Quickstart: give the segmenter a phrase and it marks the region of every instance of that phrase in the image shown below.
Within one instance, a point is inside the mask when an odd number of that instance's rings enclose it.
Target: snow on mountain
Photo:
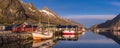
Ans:
[[[35,10],[33,10],[33,9],[29,7],[29,10],[33,12],[35,12]]]
[[[56,16],[50,12],[46,10],[41,10],[39,11],[45,13],[49,16],[49,15],[54,16]]]

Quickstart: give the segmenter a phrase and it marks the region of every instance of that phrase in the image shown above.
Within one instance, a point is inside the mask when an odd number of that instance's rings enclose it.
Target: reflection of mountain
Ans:
[[[98,33],[112,39],[119,44],[120,44],[120,32],[100,32]]]

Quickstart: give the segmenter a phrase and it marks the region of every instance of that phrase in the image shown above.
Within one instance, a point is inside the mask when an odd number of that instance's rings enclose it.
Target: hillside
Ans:
[[[103,23],[94,25],[95,26],[91,27],[91,29],[100,28],[107,28],[111,29],[116,28],[117,30],[120,26],[120,14],[118,15],[114,18],[111,20],[109,20]]]
[[[80,24],[75,22],[61,17],[57,15],[57,14],[47,7],[45,7],[42,9],[38,9],[31,3],[25,3],[21,0],[1,0],[0,3],[0,24],[6,24],[4,25],[15,23],[20,24],[24,22],[36,23],[40,22],[44,24],[44,23],[48,23],[56,25],[74,25],[83,26]]]

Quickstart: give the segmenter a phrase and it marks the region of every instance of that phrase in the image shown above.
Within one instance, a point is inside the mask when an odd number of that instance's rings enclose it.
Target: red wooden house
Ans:
[[[12,27],[12,32],[35,32],[37,30],[37,26],[27,25],[23,24],[18,26],[17,26],[13,28]]]

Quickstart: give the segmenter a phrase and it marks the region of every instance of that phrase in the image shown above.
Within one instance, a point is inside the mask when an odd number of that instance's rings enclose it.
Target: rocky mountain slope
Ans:
[[[107,28],[115,26],[120,26],[120,14],[118,15],[114,18],[111,20],[106,21],[106,22],[99,25],[98,24],[98,28],[102,28],[106,27]]]
[[[116,28],[120,27],[120,14],[118,15],[114,18],[111,20],[109,20],[103,23],[94,25],[95,26],[91,27],[92,29],[99,28]]]
[[[15,0],[0,0],[0,21],[1,19],[0,23],[12,23],[14,19],[15,20],[17,21],[20,20],[25,20],[29,17],[25,14],[25,11],[20,2],[21,1]]]
[[[71,21],[67,19],[65,19],[59,16],[54,12],[48,8],[46,7],[45,7],[42,9],[38,9],[31,3],[25,3],[21,0],[0,0],[0,24],[12,24],[13,22],[16,23],[20,24],[21,23],[25,22],[38,23],[39,22],[44,23],[48,23],[58,25],[77,25],[79,26],[82,25],[73,21]]]

